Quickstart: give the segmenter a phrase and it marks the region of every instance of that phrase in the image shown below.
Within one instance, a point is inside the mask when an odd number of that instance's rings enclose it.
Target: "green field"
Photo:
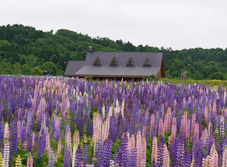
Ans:
[[[227,80],[189,80],[183,81],[178,79],[174,79],[162,78],[164,79],[159,80],[164,82],[168,81],[166,82],[177,83],[181,84],[183,83],[185,85],[197,83],[195,84],[204,84],[206,86],[221,86],[226,87],[227,85]]]

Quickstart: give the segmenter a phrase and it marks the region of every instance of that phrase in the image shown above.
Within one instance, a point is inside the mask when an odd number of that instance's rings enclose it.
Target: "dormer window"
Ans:
[[[100,61],[98,57],[97,57],[94,62],[93,65],[94,66],[102,66]]]
[[[152,66],[148,58],[147,58],[144,63],[143,66],[144,67],[152,67]]]
[[[109,66],[118,67],[118,64],[115,58],[116,57],[114,57],[109,65]]]
[[[135,66],[132,60],[132,58],[129,58],[128,63],[127,61],[126,66],[130,67],[134,67]]]

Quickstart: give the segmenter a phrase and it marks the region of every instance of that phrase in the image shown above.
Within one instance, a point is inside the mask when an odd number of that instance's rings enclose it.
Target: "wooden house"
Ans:
[[[106,79],[119,80],[123,79],[128,80],[136,80],[141,79],[145,77],[151,76],[153,73],[158,79],[166,77],[165,76],[164,64],[163,57],[163,53],[159,52],[93,52],[91,47],[89,47],[89,51],[87,54],[85,61],[69,61],[66,68],[65,75],[67,77],[79,77],[79,78],[87,76],[87,77],[91,76],[95,79],[100,80]]]

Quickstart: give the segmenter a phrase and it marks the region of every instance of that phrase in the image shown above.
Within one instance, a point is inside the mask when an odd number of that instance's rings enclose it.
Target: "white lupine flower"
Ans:
[[[102,113],[104,117],[105,115],[105,105],[103,105],[102,109]]]
[[[110,106],[109,111],[109,116],[111,117],[113,113],[113,108],[114,107]]]
[[[225,105],[226,97],[226,92],[224,92],[224,103]]]

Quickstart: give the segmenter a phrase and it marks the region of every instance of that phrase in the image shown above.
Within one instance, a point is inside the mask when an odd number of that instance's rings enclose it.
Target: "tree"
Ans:
[[[196,80],[202,80],[203,78],[202,74],[197,71],[193,74],[193,78]]]
[[[42,76],[43,75],[42,71],[40,69],[38,65],[37,67],[33,68],[32,75],[34,75],[37,76],[35,75]]]
[[[221,80],[225,80],[226,78],[225,74],[221,72],[215,72],[207,77],[209,78],[207,79],[214,80],[214,79]]]
[[[57,64],[58,60],[58,57],[55,55],[51,56],[51,57],[49,61],[55,63],[53,64]]]
[[[20,59],[20,64],[22,65],[26,64],[26,62],[24,56]]]
[[[49,71],[47,72],[52,75],[56,75],[57,73],[57,69],[56,65],[52,62],[46,62],[39,67],[43,70]]]

